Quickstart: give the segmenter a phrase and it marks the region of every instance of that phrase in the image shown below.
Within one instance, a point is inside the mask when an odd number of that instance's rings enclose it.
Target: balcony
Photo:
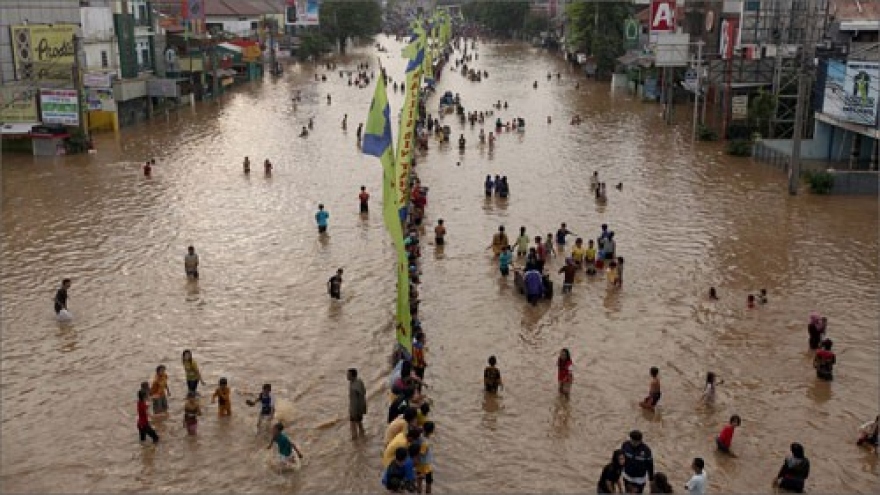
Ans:
[[[135,37],[145,37],[154,36],[155,32],[152,26],[148,24],[140,25],[141,24],[136,24],[134,29]]]

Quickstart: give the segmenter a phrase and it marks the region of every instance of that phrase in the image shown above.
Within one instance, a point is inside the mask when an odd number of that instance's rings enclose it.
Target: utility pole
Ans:
[[[693,127],[693,137],[695,141],[697,139],[698,119],[698,115],[700,96],[702,72],[702,51],[704,43],[702,40],[697,43],[698,46],[696,75],[697,73],[696,84],[694,90],[694,94]]]
[[[812,35],[815,27],[814,2],[807,0],[806,24],[804,28],[807,34],[807,38],[801,48],[798,76],[797,104],[795,114],[795,118],[792,141],[792,149],[789,167],[789,182],[788,187],[790,195],[797,195],[800,180],[801,164],[801,151],[805,106],[809,104],[808,91],[808,70],[812,68],[813,57],[811,48],[815,48],[815,42]]]
[[[81,39],[74,33],[73,40],[74,53],[71,77],[72,77],[74,88],[77,94],[77,100],[79,128],[86,141],[90,140],[88,126],[85,120],[86,114],[84,104],[86,102],[81,71],[80,57],[81,47]]]

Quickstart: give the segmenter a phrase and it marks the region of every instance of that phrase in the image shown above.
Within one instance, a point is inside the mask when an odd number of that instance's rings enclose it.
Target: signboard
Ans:
[[[880,63],[876,62],[850,61],[845,62],[830,60],[828,62],[824,96],[823,112],[838,119],[866,126],[877,126],[878,100],[880,100]]]
[[[314,26],[319,25],[319,0],[295,0],[292,6],[288,6],[286,12],[286,24],[300,26]]]
[[[151,97],[163,97],[176,98],[180,97],[179,88],[176,79],[148,79],[146,82],[147,95]]]
[[[94,111],[98,110],[102,111],[115,112],[117,109],[116,102],[113,95],[113,90],[110,88],[90,88],[86,90],[86,99],[87,109]]]
[[[204,0],[184,0],[184,8],[183,17],[188,20],[196,20],[205,21],[205,13]]]
[[[0,122],[5,123],[33,123],[39,121],[36,102],[36,98],[37,92],[28,86],[18,86],[11,84],[0,86],[0,101]]]
[[[87,73],[83,75],[83,84],[85,87],[104,88],[110,88],[112,85],[111,74],[105,73]]]
[[[14,25],[10,27],[11,44],[16,80],[70,80],[75,54],[73,40],[77,26],[72,24],[55,24],[50,27],[49,25]]]
[[[657,43],[655,49],[655,67],[688,67],[689,61],[690,34],[681,34],[664,33],[657,35]]]
[[[729,59],[733,57],[735,47],[739,44],[738,40],[739,32],[739,20],[734,18],[727,18],[722,20],[720,28],[719,51],[722,59]]]
[[[632,18],[625,19],[624,29],[625,39],[624,45],[626,49],[633,49],[638,47],[640,34],[641,34],[641,28],[637,20]]]
[[[54,124],[75,125],[79,125],[78,96],[76,90],[68,89],[40,89],[40,105],[42,120],[44,124]]]
[[[733,96],[731,99],[731,116],[733,120],[743,120],[747,119],[748,115],[748,95],[740,95],[738,96]]]
[[[676,5],[675,0],[652,0],[651,5],[651,16],[650,33],[664,32],[669,33],[675,32],[675,21],[674,16]]]

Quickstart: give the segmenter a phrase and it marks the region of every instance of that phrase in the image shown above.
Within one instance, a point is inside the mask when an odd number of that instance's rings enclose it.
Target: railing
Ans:
[[[790,155],[768,146],[762,141],[759,141],[753,144],[753,155],[754,159],[770,164],[786,173],[788,170],[790,159]]]

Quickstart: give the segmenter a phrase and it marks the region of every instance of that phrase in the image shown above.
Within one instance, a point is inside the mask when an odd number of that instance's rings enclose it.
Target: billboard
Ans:
[[[289,25],[304,26],[315,26],[319,25],[319,0],[288,0],[288,5],[286,9],[285,24]]]
[[[823,105],[823,112],[831,116],[845,121],[868,126],[877,126],[878,104],[880,97],[880,63],[876,62],[852,61],[844,62],[833,60],[828,60]]]
[[[18,122],[31,123],[38,122],[36,99],[37,92],[25,85],[18,86],[18,85],[9,84],[0,87],[0,122],[5,123],[14,123]]]
[[[51,25],[16,25],[10,26],[11,45],[16,79],[21,80],[70,80],[75,54],[73,40],[77,26],[72,24],[55,24]]]
[[[183,0],[183,18],[191,21],[194,20],[205,21],[205,11],[204,0]]]
[[[739,45],[739,18],[726,18],[722,20],[719,32],[719,53],[723,59],[729,59],[733,57],[735,48]]]
[[[675,32],[675,12],[676,4],[675,0],[651,0],[651,16],[650,33],[671,33]]]
[[[88,88],[86,91],[86,101],[88,110],[92,110],[115,112],[117,109],[116,102],[113,95],[113,90],[109,88]]]
[[[42,121],[45,124],[54,124],[75,125],[79,125],[78,95],[76,90],[70,89],[40,89],[40,105]]]

